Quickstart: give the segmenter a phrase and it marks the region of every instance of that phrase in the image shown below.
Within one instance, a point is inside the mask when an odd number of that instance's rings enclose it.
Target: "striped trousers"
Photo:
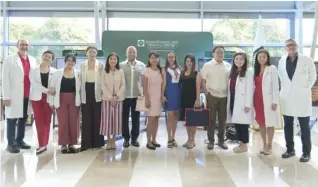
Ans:
[[[102,101],[101,121],[100,130],[100,134],[106,136],[117,135],[121,135],[122,133],[122,118],[123,102],[118,100],[116,106],[112,106],[110,101]]]

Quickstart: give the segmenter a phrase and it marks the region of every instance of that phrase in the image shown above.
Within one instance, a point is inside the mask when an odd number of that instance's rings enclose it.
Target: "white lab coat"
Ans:
[[[3,64],[2,75],[2,88],[3,100],[11,100],[11,105],[5,107],[5,112],[6,118],[22,118],[23,116],[23,111],[24,89],[24,72],[22,63],[18,53],[16,53],[12,55],[7,57]],[[30,70],[36,67],[36,59],[28,54],[28,58],[30,63]],[[32,114],[32,108],[30,103],[29,102],[28,109],[28,115]]]
[[[282,127],[282,123],[280,111],[279,87],[279,81],[278,74],[276,66],[272,65],[268,66],[266,66],[263,74],[262,81],[262,90],[264,107],[265,123],[266,127],[273,127],[278,128]],[[272,109],[272,104],[277,104],[277,108],[274,112]]]
[[[233,115],[231,115],[230,108],[230,84],[231,80],[229,79],[228,87],[227,108],[227,121],[231,123],[241,124],[245,124],[249,125],[253,123],[254,122],[253,101],[254,84],[253,81],[253,71],[250,69],[248,69],[245,76],[244,77],[240,77],[238,76],[236,80],[235,95],[233,111]],[[247,114],[244,110],[245,107],[249,107],[250,110]]]
[[[60,95],[61,83],[64,73],[64,68],[56,71],[52,76],[51,80],[49,84],[49,87],[51,87],[55,88],[56,92],[55,96],[48,96],[49,98],[49,104],[50,106],[54,106],[54,108],[59,108],[60,106]],[[73,103],[77,106],[80,106],[81,104],[80,92],[81,84],[80,75],[78,71],[74,70],[76,85],[75,84],[76,90],[75,103]]]
[[[38,66],[30,71],[30,76],[29,74],[31,85],[30,96],[30,100],[33,101],[40,101],[42,98],[42,93],[48,94],[47,93],[49,90],[49,88],[46,88],[42,85],[41,78],[40,66]],[[56,69],[52,67],[51,66],[49,72],[48,83],[49,83],[52,77],[53,73],[57,72],[56,71]],[[48,98],[47,99],[48,101]]]
[[[287,56],[282,57],[279,62],[279,75],[281,82],[281,90],[280,95],[283,115],[298,117],[306,117],[312,115],[312,88],[315,83],[317,77],[315,64],[311,58],[300,54],[298,54],[298,59],[296,69],[292,81],[289,79],[286,68],[286,64]]]

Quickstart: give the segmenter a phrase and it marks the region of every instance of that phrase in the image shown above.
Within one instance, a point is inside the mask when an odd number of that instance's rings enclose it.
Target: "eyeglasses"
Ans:
[[[297,45],[295,44],[289,44],[285,46],[288,48],[295,47]]]

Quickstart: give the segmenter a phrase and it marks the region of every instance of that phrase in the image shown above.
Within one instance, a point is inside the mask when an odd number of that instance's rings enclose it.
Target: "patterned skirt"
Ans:
[[[105,136],[116,135],[121,135],[122,133],[122,118],[123,102],[118,100],[116,106],[112,106],[110,101],[102,101],[101,120],[100,130],[100,134]]]

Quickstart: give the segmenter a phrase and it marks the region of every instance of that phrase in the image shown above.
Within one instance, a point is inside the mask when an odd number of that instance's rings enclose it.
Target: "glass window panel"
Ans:
[[[310,56],[310,53],[311,47],[304,47],[303,50],[303,54],[307,56]],[[314,61],[318,61],[318,48],[316,48],[315,51]]]
[[[31,41],[38,41],[61,42],[82,42],[87,43],[94,42],[94,34],[95,36],[94,27],[94,18],[80,17],[73,18],[47,17],[9,17],[9,41],[16,41],[21,38],[27,39]]]
[[[39,64],[41,60],[42,53],[47,50],[50,50],[54,52],[56,57],[61,57],[62,55],[62,51],[66,49],[79,50],[86,50],[87,46],[31,46],[29,50],[29,54],[37,59],[37,63]],[[9,55],[14,53],[17,52],[17,48],[14,46],[9,46]]]
[[[135,31],[191,31],[189,32],[201,31],[201,23],[200,19],[181,19],[159,18],[109,18],[109,30]]]
[[[252,63],[253,51],[253,47],[238,47],[232,46],[234,47],[225,47],[226,52],[227,51],[244,52],[247,54],[250,66]],[[271,57],[280,57],[284,55],[284,48],[270,47],[266,47],[265,49],[269,51]]]
[[[311,45],[313,38],[314,22],[314,18],[304,18],[303,21],[303,44],[306,45]],[[310,54],[310,50],[309,48],[309,52]]]
[[[0,41],[0,60],[3,60],[2,52],[3,48],[3,23],[2,10],[1,12],[2,8],[2,2],[0,2],[0,38],[1,36]]]
[[[224,44],[227,43],[253,43],[257,29],[257,25],[258,19],[204,19],[203,23],[203,27],[204,31],[208,31],[213,33],[214,37],[214,43]],[[263,19],[262,22],[264,29],[264,36],[265,34],[264,43],[281,43],[285,41],[288,36],[288,30],[289,28],[288,23],[288,19]]]

